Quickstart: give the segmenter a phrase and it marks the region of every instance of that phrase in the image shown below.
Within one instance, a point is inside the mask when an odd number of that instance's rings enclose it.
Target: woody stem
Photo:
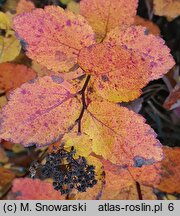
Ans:
[[[142,193],[141,192],[141,188],[139,182],[136,182],[136,187],[139,199],[139,200],[143,200]]]
[[[82,107],[81,112],[77,120],[76,121],[78,124],[78,133],[81,133],[81,122],[84,112],[87,108],[86,100],[85,96],[85,92],[87,88],[88,84],[90,80],[90,75],[88,75],[82,89],[80,90],[79,94],[81,95],[82,99]]]

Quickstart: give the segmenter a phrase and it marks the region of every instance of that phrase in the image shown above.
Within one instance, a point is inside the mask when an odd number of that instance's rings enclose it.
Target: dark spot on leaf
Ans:
[[[22,193],[19,191],[18,191],[13,194],[17,197],[18,196],[22,196]]]
[[[24,89],[22,89],[21,92],[22,94],[26,94],[28,92]]]
[[[127,45],[123,45],[121,46],[125,49],[128,49]]]
[[[51,77],[54,82],[60,84],[65,80],[61,77],[54,75],[51,76]]]
[[[144,165],[150,165],[154,163],[154,159],[146,159],[140,156],[135,156],[137,157],[134,157],[133,161],[134,159],[134,167],[142,167]]]
[[[67,26],[71,26],[71,21],[69,20],[67,20],[66,24]]]
[[[144,35],[149,35],[149,33],[150,33],[148,29],[146,28],[144,31]]]
[[[28,45],[28,44],[25,40],[18,35],[16,31],[15,34],[15,35],[20,42],[20,43],[22,47],[26,52]]]
[[[155,62],[151,62],[150,64],[151,68],[156,67],[157,67],[157,63]]]
[[[80,80],[83,80],[86,76],[86,74],[84,74],[80,76],[76,79]]]
[[[35,78],[35,79],[30,80],[27,82],[31,84],[36,83],[37,79]]]
[[[46,121],[44,124],[45,127],[48,127],[48,123]]]
[[[68,132],[69,132],[73,129],[74,125],[70,125],[68,128]]]
[[[123,165],[121,166],[123,169],[127,169],[128,167],[128,165]]]
[[[110,80],[109,79],[106,75],[102,75],[102,77],[101,75],[102,81],[106,82]]]
[[[67,57],[65,53],[61,51],[56,51],[55,54],[55,60],[62,62],[66,60]]]

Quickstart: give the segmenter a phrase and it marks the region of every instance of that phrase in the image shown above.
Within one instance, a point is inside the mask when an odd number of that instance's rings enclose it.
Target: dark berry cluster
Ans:
[[[86,188],[91,188],[98,182],[95,178],[95,168],[93,165],[89,165],[88,166],[87,161],[84,157],[80,157],[77,159],[74,158],[76,151],[72,148],[70,152],[67,151],[63,149],[59,150],[58,152],[49,154],[46,158],[46,164],[42,166],[42,175],[46,178],[53,178],[54,181],[53,184],[55,190],[59,190],[62,194],[68,194],[74,189],[78,190],[80,192],[84,192],[88,189]]]

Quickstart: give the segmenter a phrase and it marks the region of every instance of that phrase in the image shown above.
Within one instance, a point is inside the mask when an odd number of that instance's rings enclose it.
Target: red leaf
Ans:
[[[1,127],[1,138],[5,140],[10,141],[14,143],[19,143],[25,146],[35,145],[40,146],[48,145],[52,143],[61,138],[64,133],[68,131],[69,128],[73,126],[75,122],[79,115],[80,110],[79,108],[81,104],[79,100],[73,96],[76,96],[73,94],[69,84],[59,77],[53,76],[50,77],[46,76],[47,77],[40,78],[29,83],[24,84],[19,88],[12,92],[10,95],[8,104],[3,108],[2,112]]]
[[[20,65],[12,63],[4,63],[0,64],[0,90],[7,92],[18,87],[22,84],[26,82],[35,78],[36,77],[36,73],[31,69],[24,65]]]
[[[60,192],[54,190],[52,184],[53,183],[46,182],[36,179],[35,180],[27,178],[18,178],[13,181],[13,185],[12,192],[15,193],[16,199],[17,200],[61,200],[65,199],[64,197],[60,195]]]

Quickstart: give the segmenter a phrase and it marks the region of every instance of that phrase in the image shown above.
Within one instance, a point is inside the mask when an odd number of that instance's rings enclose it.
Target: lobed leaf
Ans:
[[[8,103],[3,109],[1,115],[0,137],[5,140],[14,142],[15,143],[19,143],[25,146],[35,145],[40,146],[48,145],[56,141],[61,138],[64,134],[66,132],[72,128],[74,124],[80,113],[81,103],[75,96],[72,92],[71,86],[60,77],[52,76],[47,76],[22,85],[20,88],[18,88],[10,94]]]
[[[160,142],[156,138],[155,132],[151,129],[149,125],[145,124],[144,118],[137,114],[132,111],[130,111],[126,108],[104,101],[100,101],[96,100],[98,101],[91,102],[84,116],[82,123],[83,132],[89,135],[92,140],[92,149],[95,154],[99,155],[115,164],[125,167],[129,166],[140,167],[144,165],[150,165],[158,161],[162,161],[162,148]]]
[[[79,15],[76,15],[69,11],[64,11],[62,8],[54,6],[48,6],[44,9],[36,9],[31,12],[19,15],[14,18],[14,28],[18,36],[23,42],[27,51],[27,55],[32,59],[51,70],[51,69],[56,72],[66,72],[70,70],[77,62],[77,57],[79,53],[79,50],[94,43],[94,34],[91,28],[83,17]]]
[[[88,21],[97,35],[98,40],[99,39],[103,39],[106,35],[108,31],[109,32],[113,29],[118,26],[129,25],[133,24],[138,2],[138,0],[133,0],[129,1],[125,0],[100,0],[102,1],[96,0],[82,0],[80,3],[80,14],[84,16]]]
[[[149,76],[149,80],[159,79],[161,77],[171,69],[175,64],[175,62],[173,58],[170,53],[170,49],[166,46],[164,40],[157,36],[148,33],[147,29],[141,26],[132,26],[130,27],[121,29],[117,28],[109,33],[105,41],[109,43],[124,46],[127,50],[131,51],[135,51],[140,57],[141,55],[142,61],[143,61],[149,64],[149,70],[146,72]]]
[[[66,199],[62,196],[61,196],[59,192],[55,190],[54,189],[51,183],[39,180],[39,179],[22,178],[18,178],[13,181],[13,185],[12,192],[16,194],[15,195],[16,200],[62,200]]]

